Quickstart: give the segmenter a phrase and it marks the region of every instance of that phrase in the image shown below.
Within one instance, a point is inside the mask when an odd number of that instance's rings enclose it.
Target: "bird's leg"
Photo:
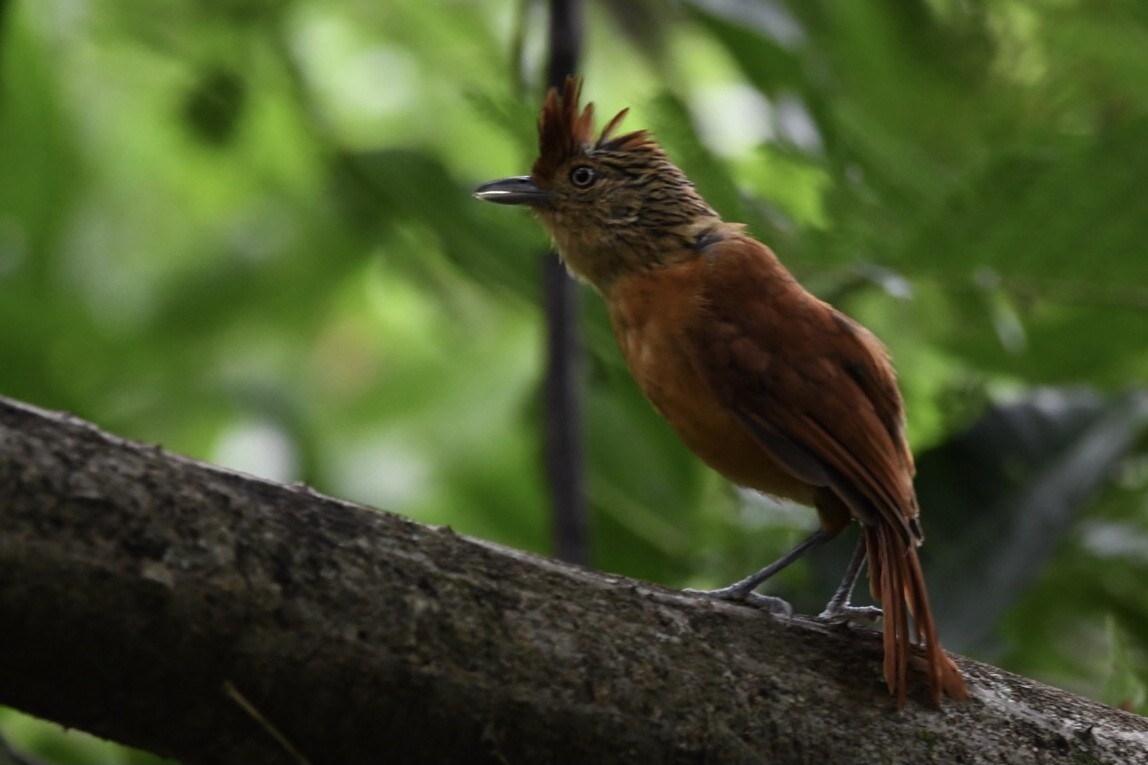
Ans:
[[[833,622],[843,622],[853,618],[877,619],[882,615],[881,609],[873,606],[851,606],[851,597],[867,553],[864,535],[859,540],[843,578],[838,588],[829,601],[824,611],[818,617]]]
[[[792,606],[782,598],[758,594],[752,591],[768,579],[810,551],[832,539],[834,535],[822,529],[818,529],[780,558],[764,568],[729,586],[714,590],[701,590],[687,589],[682,591],[691,594],[698,594],[717,599],[744,603],[766,608],[776,613],[791,615],[793,611]]]

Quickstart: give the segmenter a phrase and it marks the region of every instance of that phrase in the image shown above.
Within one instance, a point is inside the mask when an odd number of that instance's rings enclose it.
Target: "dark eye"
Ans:
[[[577,187],[584,188],[589,186],[596,180],[596,173],[592,168],[583,165],[577,166],[571,170],[569,178],[572,184]]]

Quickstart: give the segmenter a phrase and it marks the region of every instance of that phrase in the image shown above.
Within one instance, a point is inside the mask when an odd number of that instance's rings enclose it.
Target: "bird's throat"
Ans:
[[[591,285],[600,293],[608,294],[618,280],[628,275],[674,265],[702,256],[705,248],[728,237],[742,232],[743,226],[723,223],[717,216],[698,219],[672,227],[656,228],[633,226],[622,227],[568,226],[543,216],[560,256],[575,277]]]

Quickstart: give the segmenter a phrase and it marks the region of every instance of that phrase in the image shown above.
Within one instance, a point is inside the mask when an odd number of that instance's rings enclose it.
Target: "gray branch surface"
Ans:
[[[873,632],[796,618],[789,620],[547,560],[315,494],[239,475],[107,435],[76,419],[0,399],[0,703],[191,763],[501,763],[1122,763],[1148,762],[1148,721],[969,660],[962,660],[974,698],[936,710],[925,704],[923,682],[900,712],[886,695],[880,676],[881,643]]]

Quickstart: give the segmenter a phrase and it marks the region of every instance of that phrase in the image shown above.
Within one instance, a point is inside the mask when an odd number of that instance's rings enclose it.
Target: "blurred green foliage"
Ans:
[[[5,0],[0,14],[0,393],[83,416],[116,433],[282,481],[305,481],[324,491],[526,549],[547,551],[549,531],[539,449],[541,322],[537,301],[542,230],[526,215],[471,200],[476,182],[528,170],[545,44],[545,7],[536,1],[164,0],[143,6],[124,0]],[[923,0],[852,3],[794,0],[650,1],[589,6],[585,74],[600,116],[631,105],[630,127],[649,126],[725,217],[747,222],[809,286],[870,326],[890,345],[902,377],[913,444],[924,454],[920,479],[940,616],[954,620],[949,645],[1080,692],[1144,709],[1148,663],[1148,428],[1138,388],[1148,379],[1148,89],[1148,6],[1139,0]],[[597,567],[676,585],[719,585],[770,559],[813,525],[813,513],[734,493],[686,452],[640,397],[621,364],[598,299],[586,295],[588,479]],[[843,542],[822,561],[787,572],[779,586],[801,604],[825,598]],[[48,755],[53,749],[9,711],[0,726],[18,744]],[[113,756],[85,740],[61,759],[107,763]],[[966,575],[983,561],[1026,561],[1023,571],[1001,565],[993,582]],[[953,617],[988,590],[993,608]]]

